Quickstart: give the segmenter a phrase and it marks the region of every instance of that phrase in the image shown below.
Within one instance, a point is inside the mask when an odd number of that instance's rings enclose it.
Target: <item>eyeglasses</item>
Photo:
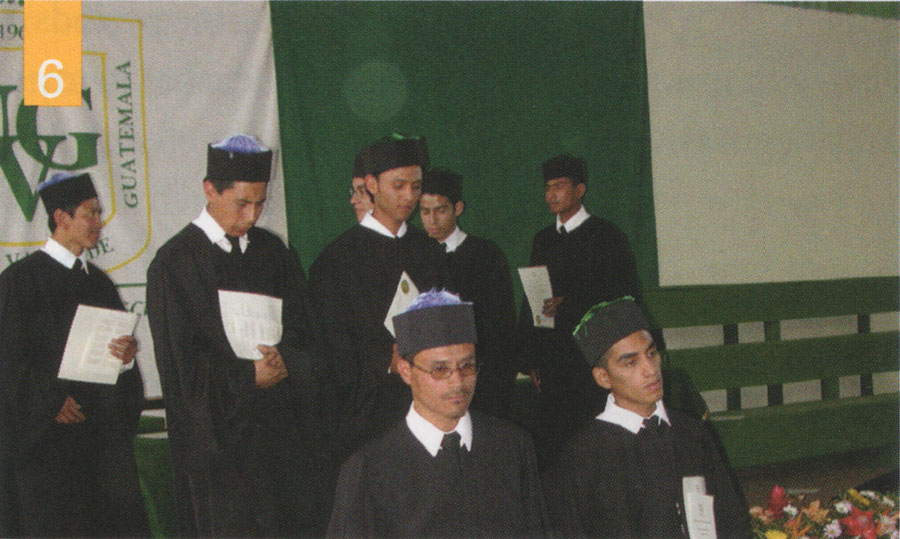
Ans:
[[[455,367],[444,364],[440,364],[436,365],[430,369],[425,369],[411,362],[413,367],[429,374],[434,380],[438,381],[448,379],[457,370],[462,378],[477,374],[479,367],[475,361],[463,363]]]
[[[361,185],[359,187],[353,188],[354,187],[349,188],[349,193],[350,197],[352,197],[356,195],[363,196],[368,194],[367,190],[365,186]]]

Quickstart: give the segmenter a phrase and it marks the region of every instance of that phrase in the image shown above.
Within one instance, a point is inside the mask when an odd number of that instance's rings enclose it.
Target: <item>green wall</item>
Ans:
[[[505,251],[513,268],[527,263],[532,234],[553,221],[543,201],[540,162],[563,151],[586,157],[589,174],[586,204],[590,212],[607,217],[626,232],[635,251],[644,287],[659,284],[652,187],[642,7],[638,2],[272,2],[271,7],[290,241],[299,249],[306,268],[328,242],[355,223],[347,195],[353,156],[360,146],[394,131],[427,137],[433,164],[462,172],[467,209],[460,221],[465,231],[494,239]]]

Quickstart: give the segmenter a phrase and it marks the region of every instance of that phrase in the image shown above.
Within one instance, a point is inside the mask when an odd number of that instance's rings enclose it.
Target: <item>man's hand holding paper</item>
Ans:
[[[132,335],[124,335],[111,340],[108,346],[111,354],[122,361],[124,365],[129,364],[135,357],[138,347],[137,339]]]
[[[259,347],[263,345],[274,346],[282,339],[282,299],[259,294],[218,290],[222,322],[226,337],[237,357],[256,361],[265,357]]]
[[[564,298],[562,297],[553,297],[544,300],[542,309],[542,313],[545,317],[552,318],[556,316],[557,307],[561,304]]]
[[[94,383],[115,384],[121,371],[127,369],[122,367],[133,362],[137,349],[137,340],[131,335],[138,321],[138,315],[130,312],[84,305],[79,305],[70,328],[58,373],[58,378]]]
[[[552,289],[548,271],[546,266],[536,266],[532,267],[520,267],[518,270],[525,294],[531,307],[534,327],[549,328],[554,328],[554,318],[557,306],[562,302],[563,297],[553,297]]]

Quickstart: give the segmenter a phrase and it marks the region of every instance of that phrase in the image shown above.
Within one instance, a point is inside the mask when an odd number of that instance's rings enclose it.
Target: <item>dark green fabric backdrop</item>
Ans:
[[[465,231],[495,239],[506,252],[512,268],[527,264],[532,234],[554,220],[543,201],[540,161],[563,151],[586,157],[589,173],[586,204],[590,212],[607,217],[625,231],[634,247],[644,287],[658,286],[658,267],[650,158],[649,121],[642,12],[640,2],[273,2],[271,6],[290,241],[299,249],[305,268],[328,242],[355,223],[347,195],[353,156],[362,145],[394,131],[427,137],[433,165],[452,168],[465,175],[463,198],[468,206],[460,221]]]

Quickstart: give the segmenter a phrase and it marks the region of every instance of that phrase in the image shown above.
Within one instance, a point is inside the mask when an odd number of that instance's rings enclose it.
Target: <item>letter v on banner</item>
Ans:
[[[23,74],[24,104],[30,106],[81,106],[82,64],[82,0],[24,0]]]

